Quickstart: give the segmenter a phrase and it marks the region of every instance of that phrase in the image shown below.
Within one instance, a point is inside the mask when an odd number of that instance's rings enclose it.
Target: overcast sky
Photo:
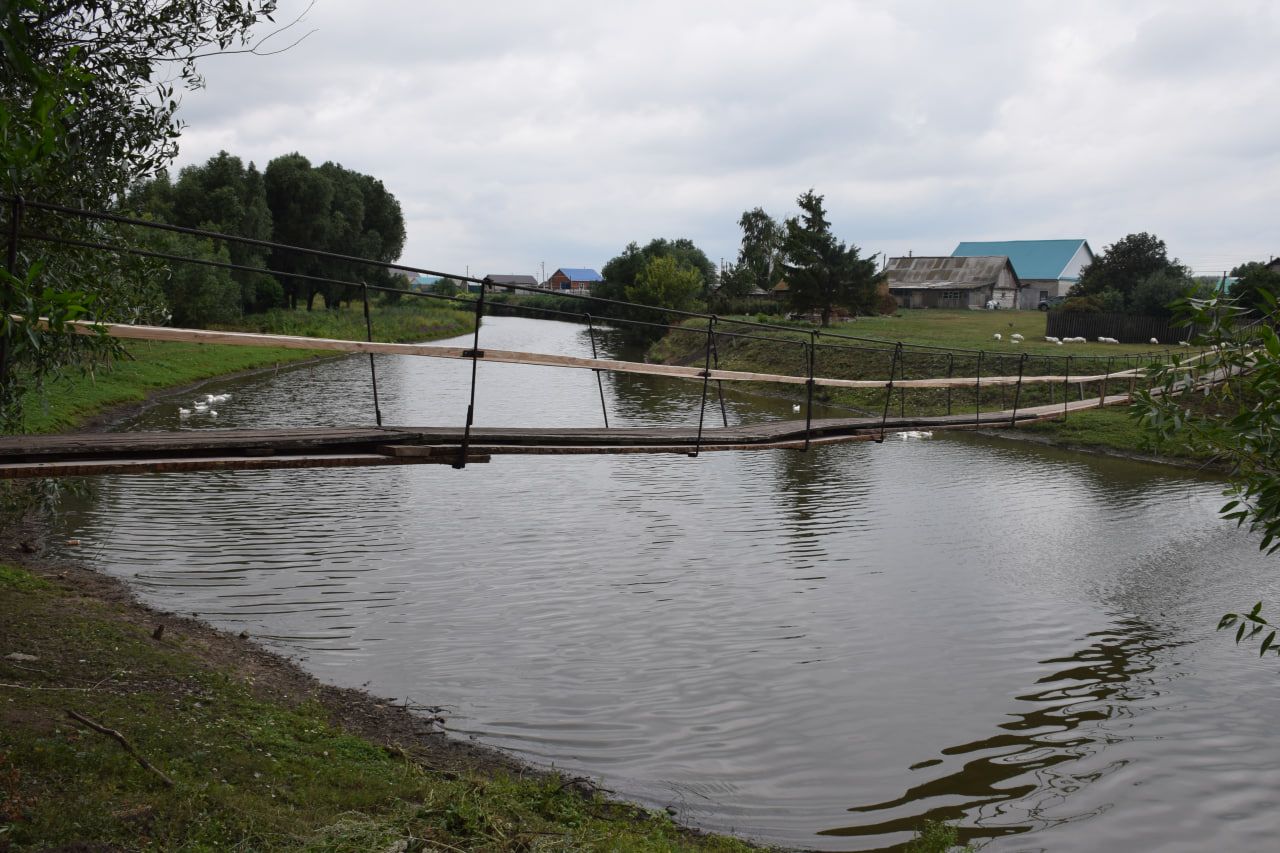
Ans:
[[[548,274],[560,266],[600,267],[632,240],[690,237],[716,262],[737,256],[740,213],[759,205],[778,218],[794,214],[796,196],[810,187],[824,195],[835,233],[871,254],[948,254],[962,240],[1086,238],[1096,251],[1133,231],[1152,231],[1199,273],[1219,273],[1237,262],[1280,254],[1277,213],[1280,208],[1280,5],[1264,0],[1197,2],[951,2],[947,0],[864,2],[422,2],[418,0],[318,0],[302,21],[267,42],[267,49],[313,30],[302,43],[276,56],[217,56],[202,64],[208,87],[184,96],[181,165],[203,161],[222,148],[262,167],[274,157],[297,150],[317,165],[329,159],[381,179],[403,206],[408,232],[404,263],[455,272]],[[307,3],[281,0],[277,23],[292,21]]]

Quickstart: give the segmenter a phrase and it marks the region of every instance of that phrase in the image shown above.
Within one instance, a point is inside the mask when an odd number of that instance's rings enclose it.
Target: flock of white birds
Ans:
[[[1086,337],[1070,337],[1062,338],[1046,335],[1043,340],[1061,346],[1067,344],[1080,344],[1089,342]],[[1097,343],[1110,344],[1120,344],[1119,340],[1111,337],[1101,336],[1096,338]],[[1024,341],[1024,336],[1019,333],[1009,335],[1009,343],[1019,344]],[[992,338],[996,341],[1002,341],[1004,336],[1000,333],[993,333]],[[1152,337],[1149,342],[1152,345],[1160,346],[1159,339]],[[1179,341],[1179,346],[1189,346],[1189,341]]]
[[[179,406],[178,411],[179,418],[184,420],[194,415],[214,418],[218,417],[218,411],[212,406],[230,401],[231,397],[229,393],[215,395],[208,393],[193,401],[191,408]]]

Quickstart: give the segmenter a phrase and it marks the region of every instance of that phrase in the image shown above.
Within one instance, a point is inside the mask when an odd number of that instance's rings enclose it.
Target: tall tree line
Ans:
[[[174,182],[164,173],[135,187],[126,203],[134,211],[167,223],[391,263],[399,259],[407,235],[399,203],[379,180],[329,161],[315,168],[306,157],[296,152],[273,159],[263,172],[224,150],[202,165],[185,167]],[[318,257],[300,252],[249,245],[234,241],[218,242],[164,232],[150,232],[145,239],[170,253],[206,260],[228,260],[236,265],[271,269],[273,274],[172,263],[161,271],[161,282],[175,325],[202,325],[219,322],[281,306],[315,308],[317,295],[331,309],[352,298],[354,287],[313,281],[301,275],[391,287],[397,280],[383,267]]]

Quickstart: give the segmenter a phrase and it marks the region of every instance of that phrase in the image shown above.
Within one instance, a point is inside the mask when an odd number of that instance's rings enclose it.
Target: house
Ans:
[[[444,279],[440,276],[423,274],[419,274],[410,278],[410,289],[417,291],[430,291]]]
[[[589,292],[593,284],[604,281],[602,276],[593,269],[583,268],[558,268],[549,278],[547,284],[550,289],[559,291],[582,292]]]
[[[1079,278],[1082,268],[1094,260],[1094,254],[1085,239],[1057,239],[1053,240],[1026,240],[983,242],[961,242],[953,252],[952,257],[1006,256],[1024,287],[1017,307],[1035,309],[1041,300],[1065,295]]]
[[[927,256],[889,258],[885,273],[889,292],[902,308],[922,308],[981,309],[990,301],[1003,308],[1012,308],[1017,306],[1022,285],[1008,258],[1002,255],[981,257]]]
[[[535,288],[539,286],[537,279],[531,275],[507,274],[490,274],[484,278],[489,282],[491,291],[496,290],[501,287],[507,292],[515,292],[514,285],[523,288]]]

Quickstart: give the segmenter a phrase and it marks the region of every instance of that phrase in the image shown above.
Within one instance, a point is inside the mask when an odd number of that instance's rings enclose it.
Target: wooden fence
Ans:
[[[1059,311],[1049,311],[1045,335],[1062,338],[1073,337],[1083,337],[1093,341],[1100,337],[1116,338],[1121,343],[1145,344],[1154,338],[1162,345],[1174,345],[1183,340],[1188,340],[1195,330],[1172,325],[1170,318],[1116,313],[1090,313]]]

